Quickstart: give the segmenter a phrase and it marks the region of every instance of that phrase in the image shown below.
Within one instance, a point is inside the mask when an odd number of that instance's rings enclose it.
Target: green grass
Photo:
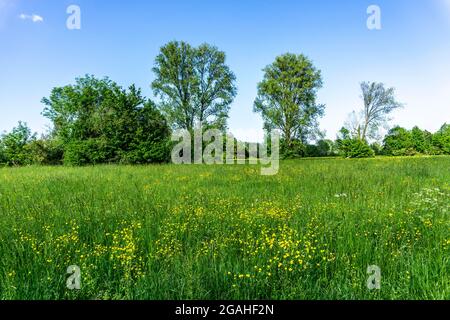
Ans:
[[[450,299],[450,221],[449,217],[450,173],[450,157],[386,158],[364,160],[348,160],[334,159],[287,161],[281,163],[279,174],[273,177],[261,176],[258,166],[105,166],[80,168],[48,167],[8,168],[0,169],[0,299]],[[66,289],[66,270],[71,264],[81,267],[82,287],[78,292]],[[367,289],[368,265],[378,265],[382,271],[381,290],[372,291]]]

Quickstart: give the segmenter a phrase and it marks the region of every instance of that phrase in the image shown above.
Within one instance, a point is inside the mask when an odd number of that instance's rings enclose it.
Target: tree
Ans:
[[[196,82],[194,67],[194,49],[188,44],[184,42],[171,42],[160,49],[160,54],[156,57],[155,64],[153,71],[156,77],[152,84],[155,95],[159,96],[162,101],[161,109],[169,122],[173,128],[191,129],[194,127],[195,111],[193,103],[193,93]]]
[[[2,142],[0,146],[2,149],[2,155],[4,163],[8,165],[15,166],[27,165],[32,164],[32,160],[29,151],[27,150],[27,146],[36,139],[36,134],[32,134],[30,129],[25,122],[19,122],[17,127],[13,128],[11,132],[7,134],[3,134],[2,138]]]
[[[319,117],[323,116],[325,106],[316,104],[316,98],[317,92],[322,86],[321,72],[314,67],[312,62],[308,58],[303,55],[288,54],[277,57],[274,63],[268,66],[264,70],[264,79],[258,85],[258,95],[254,103],[254,112],[260,113],[264,121],[264,125],[267,130],[277,129],[281,131],[287,149],[292,149],[294,145],[294,141],[298,140],[305,144],[307,139],[316,132],[318,125],[317,121]]]
[[[448,124],[444,124],[440,129],[440,130],[433,135],[432,139],[432,143],[437,152],[435,153],[446,154],[450,154],[450,125]]]
[[[217,48],[204,43],[195,51],[194,62],[194,68],[198,84],[194,91],[194,104],[199,124],[205,126],[225,129],[231,104],[237,93],[237,89],[235,85],[236,78],[234,74],[226,64],[226,55]]]
[[[384,139],[383,146],[384,153],[388,155],[400,156],[402,155],[406,156],[407,155],[414,155],[415,153],[413,140],[411,134],[411,132],[401,127],[397,126],[390,130]]]
[[[327,157],[335,155],[335,145],[333,141],[326,139],[322,139],[318,141],[317,142],[317,143],[312,145],[310,144],[306,146],[306,156],[309,157]]]
[[[156,59],[153,71],[156,77],[152,84],[155,95],[161,99],[161,108],[172,127],[191,130],[198,126],[225,129],[230,106],[236,94],[235,82],[236,78],[234,74],[226,64],[226,55],[215,47],[205,44],[195,48],[184,42],[173,41],[162,47]]]
[[[380,126],[388,120],[388,115],[397,109],[402,107],[402,104],[396,101],[394,88],[385,88],[383,83],[371,82],[373,83],[366,82],[361,83],[362,97],[364,104],[360,117],[360,120],[354,128],[357,136],[360,140],[366,140],[375,136]]]
[[[63,162],[64,152],[64,148],[60,141],[50,136],[45,136],[45,135],[40,138],[32,141],[27,145],[27,149],[32,163],[42,165],[61,165]]]
[[[412,130],[408,131],[408,130],[397,126],[389,131],[384,140],[383,152],[388,155],[401,156],[410,156],[420,154],[438,155],[445,154],[450,154],[450,125],[444,124],[439,131],[434,134],[434,135],[427,131],[423,131],[416,126]]]
[[[7,163],[7,160],[5,152],[5,147],[3,143],[2,137],[0,135],[0,165],[3,165]]]
[[[364,158],[373,157],[375,154],[374,150],[370,147],[366,141],[361,139],[357,137],[353,137],[350,132],[347,128],[343,127],[339,132],[338,137],[336,141],[336,145],[339,152],[343,157],[350,158]]]
[[[423,154],[430,154],[432,153],[431,149],[432,143],[432,134],[426,131],[422,131],[419,127],[415,126],[411,131],[410,135],[411,133],[412,146],[416,152]]]
[[[169,157],[168,142],[170,131],[165,120],[152,102],[143,97],[140,90],[133,85],[126,91],[107,78],[97,79],[91,75],[76,79],[76,84],[53,89],[49,98],[45,98],[41,101],[46,105],[43,114],[53,122],[53,136],[60,141],[64,147],[64,162],[69,164],[80,165],[102,163],[132,162],[137,163],[160,162]],[[149,148],[144,152],[142,147]],[[159,154],[164,151],[166,155]]]

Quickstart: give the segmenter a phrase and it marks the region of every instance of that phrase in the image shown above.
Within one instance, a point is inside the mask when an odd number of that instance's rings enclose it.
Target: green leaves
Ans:
[[[376,136],[379,127],[388,120],[388,115],[397,109],[398,109],[404,106],[395,99],[395,88],[385,88],[383,83],[370,82],[363,82],[361,85],[362,97],[364,101],[364,107],[362,112],[363,118],[362,124],[358,124],[359,130],[359,138],[363,140]]]
[[[390,130],[384,140],[384,153],[388,155],[401,156],[407,156],[421,154],[435,155],[450,154],[450,125],[444,124],[440,130],[434,134],[427,131],[423,131],[417,127],[414,127],[411,131],[397,126]]]
[[[192,130],[195,126],[200,125],[207,127],[225,128],[230,106],[237,92],[235,84],[236,78],[234,74],[226,64],[226,57],[224,52],[220,51],[216,47],[205,44],[195,48],[184,42],[173,41],[162,47],[155,61],[154,73],[156,78],[151,85],[156,95],[161,99],[161,109],[172,127]]]
[[[291,146],[292,141],[299,139],[303,144],[317,127],[317,119],[323,115],[325,106],[316,104],[316,98],[317,92],[322,86],[321,72],[315,68],[310,60],[303,55],[295,55],[289,53],[276,58],[275,62],[264,69],[264,80],[258,84],[258,95],[254,103],[254,111],[262,115],[267,130],[278,129],[282,132],[288,146]]]
[[[163,162],[167,160],[169,153],[166,147],[170,132],[165,120],[151,101],[147,101],[142,95],[141,90],[132,85],[126,91],[107,78],[99,80],[90,75],[76,80],[76,84],[53,89],[50,97],[42,100],[46,107],[43,114],[54,123],[54,135],[63,141],[65,163],[77,165],[118,162],[135,163]],[[145,145],[146,151],[141,150]],[[158,151],[153,152],[153,148]]]
[[[0,142],[0,163],[4,163],[8,165],[14,166],[27,165],[31,164],[32,160],[28,152],[28,146],[31,142],[36,140],[36,134],[32,134],[30,129],[26,123],[19,122],[17,127],[13,128],[11,132],[2,136]]]

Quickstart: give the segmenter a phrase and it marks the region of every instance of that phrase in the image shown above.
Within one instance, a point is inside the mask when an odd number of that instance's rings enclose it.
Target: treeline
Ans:
[[[428,155],[450,155],[450,124],[444,124],[437,132],[431,133],[425,130],[421,130],[417,126],[410,130],[397,126],[390,130],[381,143],[377,142],[370,143],[357,137],[353,137],[348,129],[342,128],[336,140],[322,139],[313,144],[305,144],[298,143],[294,149],[286,150],[282,150],[284,157],[296,158],[294,157],[333,157],[340,156],[348,158],[364,158],[378,156],[405,156]]]
[[[49,98],[41,100],[46,105],[43,114],[53,122],[53,129],[49,135],[38,138],[25,124],[21,123],[10,133],[3,135],[0,141],[0,162],[10,165],[45,164],[45,165],[58,164],[82,165],[106,163],[122,163],[139,164],[168,162],[170,155],[170,130],[164,118],[153,102],[143,97],[141,91],[132,86],[127,91],[108,79],[98,79],[88,76],[76,80],[76,84],[60,88],[54,88]]]
[[[18,126],[9,133],[2,135],[0,139],[0,164],[13,166],[32,165],[59,165],[63,164],[78,165],[109,163],[138,164],[153,163],[162,163],[170,161],[170,151],[173,145],[168,138],[170,130],[161,115],[154,106],[147,106],[145,113],[135,130],[129,130],[122,125],[126,122],[118,121],[114,132],[111,124],[100,131],[98,140],[93,138],[76,140],[66,144],[60,139],[50,136],[43,136],[39,138],[23,123],[19,122]],[[322,139],[313,144],[294,143],[295,149],[286,150],[283,142],[281,153],[284,158],[321,157],[333,157],[362,158],[380,156],[450,155],[450,124],[444,124],[441,129],[434,133],[415,127],[411,130],[397,126],[390,130],[381,144],[377,142],[370,144],[362,140],[351,137],[347,129],[341,129],[340,138],[334,140]],[[145,125],[154,126],[151,135],[144,134]],[[130,131],[120,138],[120,132]],[[249,152],[247,148],[244,155],[249,156]],[[237,140],[236,143],[246,144]]]
[[[75,84],[54,88],[48,97],[41,99],[44,106],[43,115],[52,122],[52,131],[38,138],[22,121],[11,132],[0,135],[0,164],[15,166],[34,164],[53,165],[61,164],[78,165],[109,163],[140,164],[169,162],[172,148],[171,133],[174,129],[193,130],[200,127],[206,130],[214,128],[226,131],[230,107],[237,93],[236,78],[226,62],[226,55],[216,47],[206,44],[194,47],[184,42],[172,41],[161,48],[153,66],[154,80],[151,85],[158,103],[143,96],[140,90],[133,85],[126,89],[107,78],[99,79],[89,75],[75,80]],[[319,120],[324,114],[326,106],[317,102],[317,92],[323,86],[321,73],[306,56],[287,53],[278,57],[272,64],[263,69],[264,77],[257,86],[258,94],[254,103],[254,112],[259,113],[264,121],[264,130],[278,130],[282,134],[281,155],[286,158],[340,156],[352,158],[369,157],[376,155],[387,155],[450,154],[450,127],[446,124],[435,134],[415,128],[410,131],[399,127],[392,128],[381,143],[375,143],[379,127],[387,122],[389,113],[404,106],[395,100],[394,88],[386,88],[382,83],[362,82],[361,87],[363,102],[361,110],[352,113],[335,141],[322,139],[325,134],[319,130]]]

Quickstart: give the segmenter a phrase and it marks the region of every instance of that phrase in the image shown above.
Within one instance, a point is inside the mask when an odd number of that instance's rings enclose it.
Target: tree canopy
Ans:
[[[156,59],[154,69],[155,79],[152,84],[155,95],[161,99],[161,109],[172,128],[192,130],[196,127],[213,127],[221,129],[226,128],[230,106],[237,92],[235,84],[236,78],[234,74],[226,64],[226,55],[216,47],[204,44],[196,48],[184,42],[173,41],[162,47]]]
[[[306,143],[306,140],[318,130],[318,125],[317,121],[324,113],[325,106],[316,103],[317,92],[322,86],[321,72],[314,67],[312,62],[305,55],[297,55],[288,53],[277,57],[273,63],[264,69],[264,78],[258,85],[258,95],[254,103],[254,111],[261,114],[264,121],[265,129],[270,130],[277,129],[281,131],[287,149],[291,149],[296,140]]]
[[[167,159],[169,153],[167,143],[170,132],[165,120],[159,112],[153,102],[144,98],[139,90],[133,85],[126,91],[108,78],[97,79],[91,75],[76,79],[75,85],[70,85],[53,89],[49,97],[41,101],[46,105],[43,114],[53,122],[53,135],[62,141],[64,146],[64,159],[66,163],[77,164],[84,164],[118,162],[143,163],[159,162]]]
[[[395,88],[385,88],[384,83],[370,82],[362,82],[360,85],[362,93],[363,107],[359,114],[354,112],[351,117],[350,122],[350,129],[354,137],[363,140],[368,140],[368,138],[376,138],[380,126],[386,123],[389,115],[395,110],[404,106],[395,99]]]
[[[11,132],[2,135],[0,141],[0,163],[4,163],[8,165],[18,166],[19,165],[27,165],[31,163],[30,159],[28,155],[29,154],[28,145],[36,139],[36,134],[33,134],[27,124],[20,121],[17,126],[13,128]]]

